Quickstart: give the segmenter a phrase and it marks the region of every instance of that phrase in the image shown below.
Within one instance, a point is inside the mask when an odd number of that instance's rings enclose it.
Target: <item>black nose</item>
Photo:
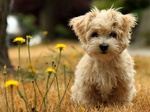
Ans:
[[[100,46],[99,46],[101,50],[101,51],[106,52],[108,48],[108,44],[102,43],[104,44],[100,44]]]

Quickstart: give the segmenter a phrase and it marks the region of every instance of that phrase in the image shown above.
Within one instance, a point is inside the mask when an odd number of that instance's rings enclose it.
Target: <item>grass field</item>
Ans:
[[[146,57],[136,56],[133,57],[135,61],[135,68],[137,72],[135,78],[135,84],[138,91],[136,96],[133,101],[133,106],[124,106],[120,107],[116,106],[110,107],[105,107],[101,104],[99,109],[92,107],[88,109],[79,106],[75,106],[71,104],[70,99],[70,88],[73,83],[74,77],[74,73],[75,67],[79,60],[83,54],[83,50],[78,42],[67,41],[63,40],[64,41],[57,41],[53,43],[45,44],[34,46],[30,48],[31,52],[31,56],[32,64],[35,69],[35,74],[37,78],[37,83],[40,90],[43,96],[45,94],[46,90],[47,73],[45,71],[46,68],[52,66],[52,60],[57,64],[59,54],[59,50],[54,48],[57,43],[63,43],[68,47],[62,51],[60,63],[57,73],[58,80],[58,86],[55,80],[47,94],[46,101],[46,108],[47,112],[57,112],[55,111],[64,112],[119,112],[150,112],[150,61],[150,57]],[[44,105],[42,105],[42,99],[41,95],[38,90],[30,75],[30,71],[28,67],[29,65],[27,46],[21,46],[21,62],[22,72],[24,79],[23,83],[19,82],[18,88],[26,98],[28,103],[27,106],[29,112],[44,112]],[[25,103],[22,99],[17,92],[17,87],[14,87],[13,92],[13,100],[14,112],[26,112],[26,107]],[[2,74],[0,78],[1,79],[0,94],[0,112],[7,112],[6,100],[5,93],[4,82],[4,78]],[[10,58],[16,70],[19,62],[18,59],[18,47],[11,47],[9,51]],[[10,88],[6,88],[7,92],[9,106],[12,111],[12,105],[11,92]],[[8,74],[7,79],[18,79],[15,73],[13,74]],[[53,76],[51,76],[49,82],[51,83],[53,79]],[[60,100],[58,94],[58,88],[59,85]],[[71,76],[70,84],[69,82]],[[65,64],[65,69],[64,67]]]

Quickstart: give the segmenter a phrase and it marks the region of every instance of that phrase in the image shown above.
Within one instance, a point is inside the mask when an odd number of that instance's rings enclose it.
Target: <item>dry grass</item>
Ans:
[[[80,106],[73,106],[70,101],[70,86],[71,86],[73,82],[73,78],[72,79],[69,87],[67,91],[64,99],[61,105],[60,112],[113,112],[111,111],[118,112],[149,112],[150,110],[150,79],[150,66],[149,59],[150,57],[140,57],[136,56],[138,57],[134,57],[135,61],[135,68],[137,72],[136,77],[135,75],[136,82],[135,84],[138,91],[136,96],[133,101],[134,106],[124,106],[120,107],[116,106],[112,107],[105,107],[101,104],[99,109],[92,107],[86,110],[82,110]],[[44,70],[49,66],[50,66],[52,60],[56,60],[58,54],[57,50],[56,52],[54,52],[48,49],[52,49],[54,50],[54,45],[58,42],[55,42],[55,43],[47,45],[43,45],[31,47],[31,53],[33,65],[34,65],[37,70],[38,68],[39,74],[38,83],[41,91],[44,95],[45,89],[46,73],[44,73]],[[60,67],[58,68],[60,69],[58,73],[59,80],[59,84],[61,97],[62,97],[65,90],[63,79],[63,72],[62,65],[66,63],[67,69],[66,68],[67,79],[67,83],[70,75],[73,77],[74,70],[76,65],[80,58],[82,54],[83,53],[81,48],[78,43],[64,41],[60,43],[64,43],[67,45],[67,49],[64,50],[63,53]],[[48,101],[47,112],[55,112],[57,108],[59,100],[58,100],[56,84],[54,83],[50,90],[48,94]],[[27,95],[28,102],[28,106],[30,109],[34,107],[34,91],[33,84],[30,80],[26,80],[25,84],[25,88]],[[26,111],[24,102],[22,101],[15,89],[14,94],[14,98],[15,112],[24,112]],[[0,112],[6,112],[6,106],[4,94],[3,79],[3,75],[1,75],[0,80],[1,78],[0,97]],[[17,68],[18,64],[17,48],[11,48],[9,51],[10,57],[14,66]],[[21,59],[22,67],[26,68],[27,62],[28,61],[27,54],[27,49],[24,45],[21,50],[21,54],[22,58]],[[39,112],[44,112],[42,110],[40,111],[40,108],[42,100],[39,93],[37,91],[37,111]],[[21,84],[20,83],[19,88],[22,92],[24,91]],[[8,95],[9,97],[10,95],[10,91],[8,87]],[[10,104],[11,106],[11,101],[10,97],[8,98]],[[71,48],[73,44],[75,48]],[[12,76],[10,77],[8,78],[12,78]]]

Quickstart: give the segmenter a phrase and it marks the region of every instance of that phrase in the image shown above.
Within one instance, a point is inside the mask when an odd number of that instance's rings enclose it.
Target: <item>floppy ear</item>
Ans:
[[[99,11],[96,7],[94,8],[89,12],[84,15],[77,17],[71,19],[69,23],[69,26],[71,26],[75,33],[78,37],[79,39],[82,43],[86,43],[86,37],[85,37],[88,27],[88,25],[93,18],[97,15],[98,12],[99,14]]]
[[[78,37],[81,42],[85,43],[86,42],[85,35],[85,29],[86,31],[85,26],[85,15],[77,17],[71,19],[69,23],[69,26],[71,26],[75,33]]]
[[[130,14],[125,14],[127,15],[123,15],[123,25],[124,31],[128,31],[131,32],[132,28],[135,27],[136,23],[136,19],[137,20],[135,16],[136,15]]]

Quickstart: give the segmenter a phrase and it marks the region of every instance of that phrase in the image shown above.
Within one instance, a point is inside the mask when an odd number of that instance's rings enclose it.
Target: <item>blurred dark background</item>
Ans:
[[[120,0],[11,0],[10,9],[10,14],[8,15],[15,17],[19,23],[18,33],[11,34],[8,30],[8,39],[13,39],[15,36],[20,35],[24,36],[28,34],[33,35],[35,36],[33,37],[46,37],[44,38],[47,42],[47,40],[51,41],[60,38],[72,39],[76,39],[75,35],[74,34],[68,26],[68,21],[73,17],[78,16],[84,14],[90,10],[92,6],[96,6],[97,7],[101,10],[102,9],[106,9],[112,7],[116,8],[121,7],[122,7],[121,12],[125,14],[128,13],[134,13],[137,15],[138,19],[138,26],[136,26],[132,35],[132,42],[136,41],[140,43],[140,44],[144,44],[148,45],[150,42],[150,27],[146,25],[150,24],[149,20],[150,20],[150,0]],[[42,31],[44,31],[48,32],[46,36],[43,35]],[[145,16],[145,12],[148,11],[149,9],[149,11]],[[38,38],[34,40],[36,41],[37,40],[38,42]],[[12,22],[10,22],[11,26]],[[143,27],[143,23],[144,21],[144,25]],[[149,19],[147,18],[148,15]]]
[[[0,56],[0,68],[4,67],[3,66],[3,65],[7,65],[7,67],[12,68],[12,65],[9,58],[8,51],[8,47],[12,46],[13,42],[11,41],[17,36],[22,36],[25,38],[26,35],[32,35],[33,37],[30,42],[31,45],[35,45],[40,43],[42,42],[46,42],[53,41],[57,39],[72,39],[77,40],[77,39],[74,34],[68,26],[68,23],[71,18],[81,15],[85,14],[87,12],[94,6],[98,7],[98,9],[107,9],[112,7],[114,8],[123,7],[120,11],[124,14],[129,13],[134,13],[137,15],[138,19],[138,25],[133,29],[132,38],[132,44],[136,46],[150,46],[150,0],[0,0]]]

